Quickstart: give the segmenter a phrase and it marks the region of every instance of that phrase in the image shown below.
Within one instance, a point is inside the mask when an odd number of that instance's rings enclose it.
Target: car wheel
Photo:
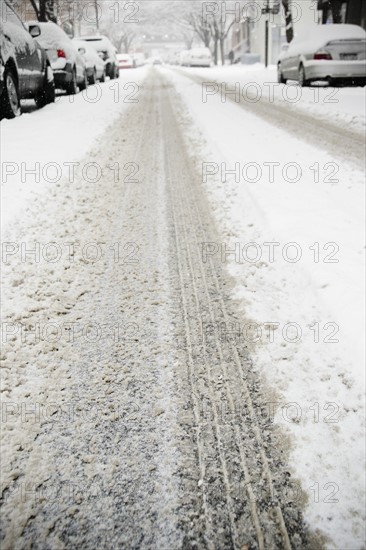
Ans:
[[[310,81],[306,80],[305,71],[303,65],[301,65],[299,69],[298,78],[298,82],[300,87],[304,87],[309,86],[309,82]]]
[[[48,80],[48,72],[51,68],[47,66],[45,72],[44,80],[44,84],[42,89],[40,93],[35,97],[35,102],[38,108],[41,108],[48,104],[55,102],[55,85],[53,80]]]
[[[67,85],[66,89],[66,93],[69,95],[73,95],[77,93],[77,82],[76,71],[74,67],[72,74],[72,77],[71,82]]]
[[[83,81],[79,84],[79,88],[81,92],[82,91],[86,89],[88,85],[88,80],[86,71],[84,71],[84,77]]]
[[[94,85],[96,83],[97,77],[96,70],[94,67],[93,73],[90,77],[89,79],[89,83],[90,85]]]
[[[104,70],[102,75],[100,79],[100,82],[103,83],[105,82],[106,75],[105,70]]]
[[[15,76],[13,72],[9,69],[5,69],[4,80],[4,87],[3,92],[1,96],[1,116],[10,119],[20,115],[21,113],[19,94],[18,88]]]
[[[277,79],[278,83],[282,84],[286,84],[287,83],[287,79],[284,78],[283,75],[282,71],[281,66],[282,65],[278,64],[277,71]]]

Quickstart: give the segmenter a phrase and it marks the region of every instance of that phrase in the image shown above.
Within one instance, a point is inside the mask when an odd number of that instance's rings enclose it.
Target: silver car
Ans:
[[[93,35],[91,36],[83,36],[79,37],[80,39],[88,42],[95,50],[101,57],[104,62],[106,75],[113,79],[118,78],[119,74],[119,70],[118,63],[116,55],[117,51],[116,49],[107,37],[102,35]]]
[[[93,47],[87,42],[78,38],[75,38],[72,40],[79,53],[84,59],[86,67],[86,71],[89,84],[95,84],[98,79],[101,83],[105,81],[105,66],[104,62],[101,58],[97,53]]]
[[[278,82],[285,83],[289,80],[297,80],[300,86],[306,86],[315,81],[327,81],[332,84],[349,82],[353,84],[366,85],[366,33],[364,29],[356,25],[344,24],[331,24],[327,25],[319,25],[309,29],[306,35],[295,37],[291,43],[284,45],[278,61]]]

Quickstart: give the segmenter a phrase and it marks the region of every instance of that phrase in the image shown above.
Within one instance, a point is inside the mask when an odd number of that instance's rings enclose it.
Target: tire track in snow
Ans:
[[[164,102],[164,113],[166,132],[170,131],[167,154],[168,173],[175,174],[175,178],[170,177],[172,207],[174,214],[178,262],[185,276],[181,276],[181,288],[187,339],[190,357],[195,356],[195,362],[203,361],[207,378],[207,397],[213,404],[213,427],[216,435],[217,459],[221,466],[225,488],[225,496],[229,510],[231,544],[233,548],[240,548],[246,545],[250,548],[277,548],[306,547],[308,534],[301,522],[301,513],[298,517],[297,526],[293,518],[285,517],[282,511],[289,503],[278,495],[278,471],[275,489],[272,474],[265,448],[268,448],[268,440],[265,445],[259,423],[255,420],[254,397],[250,393],[246,379],[248,375],[237,347],[232,345],[227,349],[216,339],[213,352],[207,349],[201,323],[197,325],[197,319],[204,319],[204,312],[208,312],[209,321],[214,325],[219,318],[229,324],[229,318],[225,302],[229,298],[223,292],[220,280],[225,279],[219,266],[215,265],[211,256],[208,267],[204,266],[198,254],[201,242],[216,242],[215,231],[199,186],[199,178],[190,167],[189,157],[183,154],[180,158],[176,151],[184,151],[185,144],[177,128],[173,138],[173,122],[179,107],[175,106],[175,116],[170,101],[172,94]],[[225,444],[216,407],[220,403],[215,386],[214,377],[210,363],[214,359],[214,368],[220,368],[220,376],[224,379],[225,397],[229,405],[230,413],[234,418],[237,407],[238,388],[234,389],[234,385],[240,385],[239,396],[244,397],[253,424],[252,429],[259,451],[254,460],[261,461],[263,466],[260,479],[266,479],[268,488],[267,503],[269,511],[263,510],[263,503],[256,496],[252,486],[252,474],[249,464],[253,457],[247,459],[249,436],[236,422],[232,427],[234,432],[230,442],[231,450],[235,449],[238,454],[237,462],[243,470],[245,491],[250,510],[252,524],[237,520],[238,515],[232,496],[233,485],[240,483],[233,473],[232,465],[228,466],[230,459],[225,458]],[[198,331],[200,343],[191,345]],[[270,448],[275,457],[278,451]],[[192,393],[196,393],[192,380]],[[189,313],[190,308],[195,310],[195,314]],[[204,489],[208,486],[208,482],[203,482]],[[216,544],[223,545],[224,541],[219,543],[216,539]],[[177,167],[177,158],[181,165]],[[243,499],[241,505],[245,507]],[[241,373],[239,380],[237,374]]]
[[[289,133],[299,139],[313,146],[315,141],[318,147],[327,151],[338,160],[342,159],[346,162],[350,163],[363,170],[366,159],[364,141],[364,136],[360,133],[354,132],[322,119],[317,119],[314,115],[292,108],[286,102],[276,101],[272,102],[262,96],[258,102],[253,94],[247,93],[248,101],[240,95],[240,102],[236,101],[231,94],[227,96],[229,100],[254,115],[262,118],[276,127]],[[196,74],[191,74],[185,70],[174,68],[175,72],[200,85],[207,83],[222,84],[216,80],[208,81],[204,78]]]

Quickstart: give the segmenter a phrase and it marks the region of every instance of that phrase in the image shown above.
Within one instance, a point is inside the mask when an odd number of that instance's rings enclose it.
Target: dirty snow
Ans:
[[[350,549],[361,548],[364,542],[364,425],[364,365],[363,360],[364,310],[363,263],[364,255],[363,228],[364,220],[364,170],[361,158],[358,167],[347,163],[347,142],[343,158],[337,159],[258,118],[231,101],[222,103],[218,93],[203,104],[201,86],[175,72],[163,69],[180,94],[187,107],[190,135],[201,170],[206,173],[205,186],[222,233],[222,241],[211,246],[209,252],[226,255],[231,273],[238,282],[234,294],[242,308],[259,325],[247,331],[249,341],[257,341],[256,357],[266,378],[282,395],[275,419],[295,438],[291,465],[302,481],[309,499],[305,517],[313,527],[321,529],[330,539],[328,548]],[[226,68],[184,72],[205,75],[205,81],[242,71],[242,67]],[[301,168],[301,177],[295,182],[299,173],[281,172],[286,163],[297,163]],[[278,162],[279,170],[271,182],[265,162]],[[365,90],[340,90],[345,97],[365,98]],[[256,73],[263,80],[273,80],[273,71],[260,70]],[[240,163],[240,182],[233,173],[225,175],[221,162],[228,171],[235,171],[235,163]],[[335,175],[329,179],[322,168],[328,163],[335,168]],[[248,163],[257,163],[261,170],[261,178],[253,167],[242,173]],[[311,168],[317,162],[321,172],[318,183]],[[301,109],[307,109],[307,100],[298,111],[301,125]],[[345,121],[350,113],[345,112],[338,120]],[[206,174],[218,167],[216,175]],[[254,247],[244,248],[247,243],[255,243]],[[271,242],[274,257],[270,258],[270,246]],[[203,167],[201,158],[210,165]],[[320,123],[314,117],[314,128]],[[358,114],[363,120],[363,107]]]
[[[149,181],[152,204],[163,220],[167,215],[161,178],[164,136],[152,151],[142,148],[144,116],[125,100],[144,86],[147,70],[124,72],[118,81],[90,88],[89,92],[102,90],[100,100],[90,103],[80,94],[34,112],[31,101],[26,105],[29,112],[14,121],[2,121],[3,213],[6,240],[16,242],[98,243],[104,255],[101,261],[86,261],[79,247],[70,255],[66,245],[61,249],[68,262],[22,262],[20,255],[12,254],[5,268],[10,277],[5,290],[7,320],[25,325],[27,342],[7,334],[15,349],[2,358],[7,375],[3,387],[6,398],[17,405],[34,398],[46,413],[41,423],[21,422],[21,415],[6,425],[5,481],[12,492],[13,483],[36,479],[42,491],[48,484],[84,480],[84,499],[79,496],[73,506],[58,502],[64,523],[72,534],[80,506],[85,502],[85,488],[97,487],[102,478],[108,490],[106,498],[91,503],[85,529],[95,528],[99,541],[107,541],[115,526],[97,524],[105,509],[125,515],[124,491],[135,494],[126,477],[128,468],[139,482],[138,490],[148,487],[148,503],[160,509],[158,523],[164,527],[164,511],[176,506],[175,452],[171,430],[176,412],[169,398],[174,381],[170,367],[176,368],[176,357],[171,352],[175,336],[167,311],[178,307],[172,302],[166,310],[164,304],[171,290],[166,279],[172,258],[166,257],[166,226],[159,227],[153,215],[143,218],[151,205],[141,186],[134,197],[133,185],[115,186],[115,158],[138,163],[137,151],[143,151],[156,179]],[[328,539],[327,548],[347,550],[363,548],[364,494],[364,442],[363,297],[363,228],[364,174],[362,163],[347,160],[347,139],[341,159],[272,125],[230,101],[222,103],[218,93],[203,103],[199,84],[165,67],[157,71],[176,87],[186,108],[179,119],[192,160],[199,170],[218,170],[202,182],[220,231],[220,240],[205,246],[205,251],[228,262],[228,271],[237,283],[231,295],[244,317],[257,322],[257,327],[242,327],[254,352],[253,361],[281,400],[274,405],[275,421],[292,439],[290,469],[300,479],[308,498],[305,517],[312,530],[320,530]],[[275,101],[296,112],[314,115],[314,129],[329,117],[341,127],[350,125],[359,140],[365,123],[364,90],[347,88],[337,91],[338,103],[327,104],[330,90],[319,88],[321,101],[313,103],[313,90],[303,90],[302,102],[290,103],[283,98],[282,88],[275,87]],[[63,324],[62,345],[34,341],[28,331],[38,323],[60,323],[60,319],[78,323],[96,320],[107,330],[98,349],[89,345],[82,330],[73,346]],[[19,535],[31,538],[30,519],[35,533],[47,533],[55,547],[63,547],[57,530],[39,514],[34,518],[33,500],[18,498],[17,524],[6,539],[7,547],[21,548],[13,543]],[[227,67],[216,69],[191,69],[186,74],[202,75],[209,81],[255,83],[275,82],[275,69]],[[155,314],[137,325],[147,343],[136,352],[135,343],[110,345],[117,321],[134,329],[136,310],[144,310],[145,301]],[[133,246],[123,250],[124,257],[134,257],[134,227],[143,240],[146,255],[139,269],[125,262],[121,270],[115,264],[114,240]],[[140,446],[134,425],[129,440],[125,439],[126,417],[133,418],[137,399],[140,422],[151,436],[151,447]],[[76,424],[60,423],[52,418],[52,409],[68,402],[68,396],[78,403]],[[112,441],[104,440],[102,421],[121,420],[114,409],[122,410],[121,434]],[[85,182],[81,169],[88,163],[97,163],[103,171],[103,179]],[[86,428],[84,414],[92,402],[102,409],[95,433],[92,424]],[[159,540],[161,547],[176,541],[168,525]],[[41,177],[22,175],[22,161],[27,170],[40,162]],[[292,182],[294,166],[282,171],[289,162],[301,167],[301,178]],[[240,164],[239,182],[230,172],[222,180],[223,168],[234,171],[236,162]],[[276,176],[270,182],[266,163],[275,163]],[[141,389],[147,380],[152,392],[147,401]],[[49,166],[50,172],[42,172],[48,163],[57,163],[62,170]],[[79,163],[71,180],[69,163]],[[260,178],[256,181],[253,163],[260,167]],[[61,468],[64,454],[70,471]],[[124,531],[118,541],[130,542]],[[46,504],[49,513],[55,513],[53,504]],[[153,348],[153,364],[146,359]],[[116,475],[124,490],[116,489]],[[154,482],[160,486],[160,492],[153,493]],[[149,521],[140,527],[149,533]],[[93,456],[94,448],[100,453],[99,461]],[[132,373],[128,367],[131,361],[137,370]],[[118,132],[117,121],[126,124]],[[156,457],[147,454],[158,447]],[[156,240],[148,239],[150,228]],[[164,317],[164,328],[156,321]],[[141,506],[135,508],[146,519]],[[154,181],[159,193],[153,195]],[[273,256],[267,243],[273,243]],[[293,263],[296,252],[302,256]],[[49,464],[57,465],[50,473]]]

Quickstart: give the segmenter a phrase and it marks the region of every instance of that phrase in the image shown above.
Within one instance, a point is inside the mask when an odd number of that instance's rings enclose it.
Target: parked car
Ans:
[[[212,57],[209,48],[204,47],[200,48],[193,48],[187,52],[187,62],[188,66],[195,67],[210,67],[212,63]]]
[[[327,25],[319,25],[308,31],[306,35],[295,37],[291,43],[283,46],[278,62],[278,82],[285,83],[289,80],[297,80],[301,86],[306,86],[315,81],[325,80],[331,84],[348,82],[362,85],[366,85],[366,33],[364,29],[356,25],[344,24],[331,24]]]
[[[73,42],[79,53],[84,59],[86,67],[87,78],[89,84],[95,84],[98,79],[101,83],[105,81],[105,67],[104,62],[92,46],[87,42],[79,38],[74,38]]]
[[[133,58],[128,54],[117,54],[118,65],[119,69],[132,68],[136,67]]]
[[[40,31],[39,27],[35,26],[31,36],[11,6],[1,0],[0,5],[0,109],[1,117],[12,118],[21,114],[20,99],[34,98],[37,107],[42,107],[47,104],[55,101],[55,90],[53,74],[45,51],[33,37],[39,36]]]
[[[78,51],[76,47],[68,36],[59,26],[52,22],[29,22],[28,25],[29,30],[32,34],[34,27],[40,27],[40,34],[37,38],[38,41],[47,52],[54,75],[55,84],[56,88],[65,90],[67,94],[73,94],[77,93],[77,86],[81,90],[85,89],[88,83],[87,78],[85,61]]]
[[[117,50],[113,45],[108,38],[102,35],[97,35],[93,36],[85,36],[79,37],[83,40],[88,42],[100,55],[104,62],[106,71],[106,75],[113,79],[119,77],[119,70],[118,63],[116,55]]]

